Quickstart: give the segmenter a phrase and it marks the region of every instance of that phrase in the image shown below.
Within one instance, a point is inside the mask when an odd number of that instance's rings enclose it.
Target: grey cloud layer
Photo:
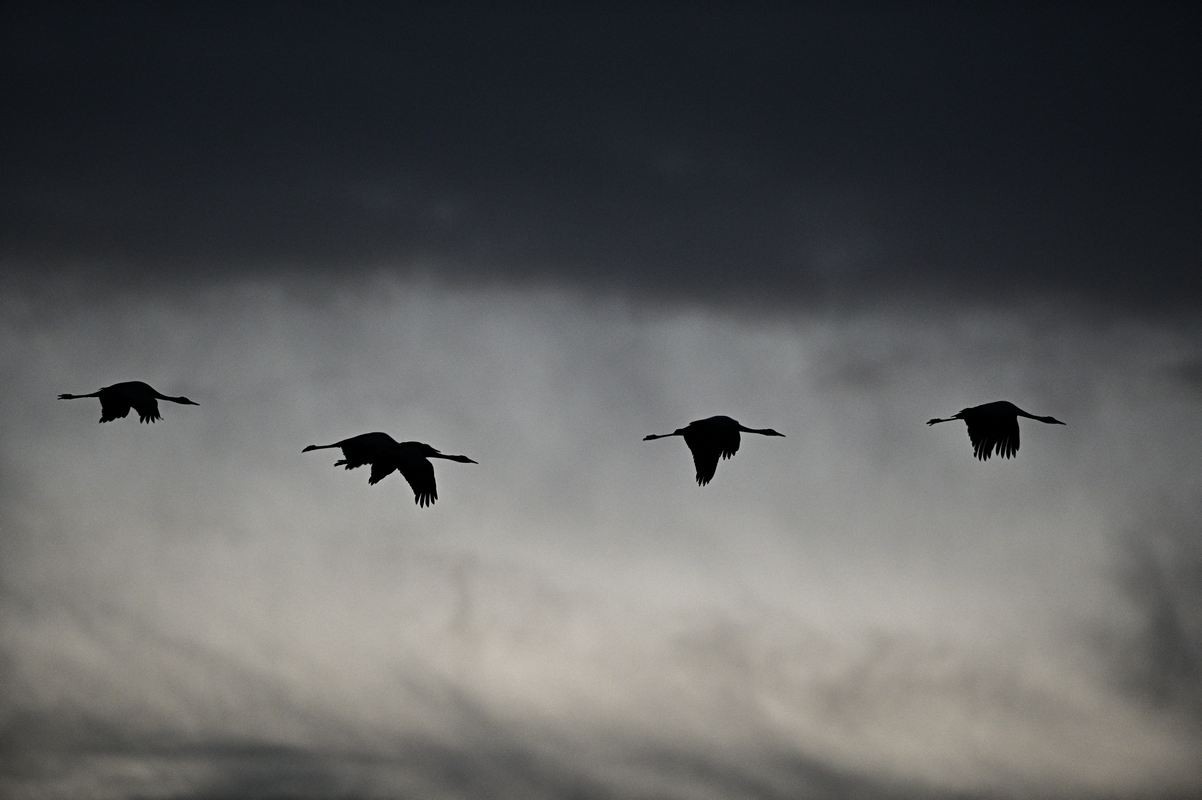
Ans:
[[[343,281],[324,296],[252,281],[207,289],[183,301],[130,292],[98,305],[2,297],[0,364],[22,389],[7,398],[12,425],[1,442],[0,639],[5,657],[0,790],[15,796],[472,796],[485,784],[511,796],[814,797],[1167,797],[1199,786],[1197,548],[1196,393],[1174,375],[1198,333],[1120,324],[1103,333],[1058,318],[871,319],[756,323],[694,312],[662,314],[550,292],[455,292],[383,278]],[[474,455],[481,465],[440,471],[440,505],[420,512],[398,480],[374,487],[300,447],[374,428]],[[926,429],[923,420],[999,394],[1069,419],[1067,429],[1026,431],[1018,462],[975,464],[963,429]],[[700,491],[680,443],[641,442],[641,435],[721,410],[787,432],[789,439],[750,442]],[[143,377],[199,400],[200,408],[166,408],[162,425],[96,424],[96,407],[54,400],[59,391],[90,391],[112,377]],[[1144,511],[1152,497],[1166,497],[1164,523]]]
[[[32,277],[48,265],[119,283],[206,282],[215,271],[350,271],[367,266],[433,274],[451,283],[556,284],[718,304],[855,307],[943,298],[1003,307],[1049,293],[1123,310],[1188,308],[1202,299],[1197,228],[1200,175],[1197,29],[1200,11],[1190,4],[1117,5],[859,6],[829,9],[708,5],[704,10],[670,5],[539,11],[451,4],[424,7],[283,5],[176,7],[31,5],[6,11],[3,83],[11,120],[2,133],[7,158],[0,251],[7,269]]]
[[[691,618],[561,589],[513,566],[437,556],[401,546],[385,572],[359,565],[342,574],[358,588],[338,591],[314,572],[311,594],[290,592],[287,566],[255,558],[226,564],[227,575],[286,592],[293,608],[266,626],[257,604],[226,605],[196,569],[174,588],[195,593],[192,604],[171,601],[151,609],[131,591],[163,591],[159,576],[144,575],[115,602],[96,603],[92,591],[5,595],[5,640],[22,648],[7,686],[6,747],[0,759],[0,784],[9,796],[266,796],[507,797],[700,797],[728,798],[841,797],[1171,797],[1195,785],[1198,738],[1168,707],[1147,706],[1109,690],[1103,677],[1004,637],[969,648],[936,638],[881,630],[862,638],[824,635],[802,618],[764,609],[697,608]],[[162,553],[158,562],[174,569],[182,553]]]

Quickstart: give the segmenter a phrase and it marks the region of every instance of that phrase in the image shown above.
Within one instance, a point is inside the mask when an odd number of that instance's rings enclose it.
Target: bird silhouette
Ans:
[[[102,413],[99,422],[105,423],[127,416],[131,407],[138,412],[141,423],[153,423],[162,419],[158,407],[157,400],[165,400],[184,405],[200,405],[185,397],[174,397],[163,395],[146,383],[139,381],[131,381],[113,384],[90,394],[61,394],[57,397],[64,400],[96,397],[100,399]]]
[[[720,415],[695,421],[668,434],[651,434],[644,437],[645,441],[681,435],[692,454],[696,470],[696,478],[699,486],[704,486],[712,480],[720,458],[731,458],[740,448],[740,432],[755,433],[768,436],[785,436],[772,429],[755,429],[746,427],[730,417]]]
[[[308,445],[301,452],[333,448],[341,448],[344,458],[335,462],[334,466],[344,466],[348,470],[368,464],[372,467],[368,483],[373,486],[396,469],[404,476],[414,492],[416,504],[420,507],[430,506],[438,499],[434,469],[428,458],[438,458],[465,463],[479,463],[468,457],[461,455],[447,455],[427,444],[419,442],[396,442],[390,435],[380,432],[373,432],[359,435],[328,445]]]
[[[983,461],[989,459],[994,452],[1005,459],[1016,455],[1020,442],[1018,419],[1019,416],[1050,424],[1067,424],[1053,417],[1032,415],[1008,401],[996,401],[964,409],[949,418],[935,418],[928,421],[928,426],[943,422],[963,420],[966,424],[975,457]]]

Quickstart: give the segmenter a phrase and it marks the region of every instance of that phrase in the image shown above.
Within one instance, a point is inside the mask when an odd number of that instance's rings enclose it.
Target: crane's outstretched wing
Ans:
[[[995,453],[1005,458],[1011,458],[1015,456],[1019,448],[1020,438],[1020,430],[1017,417],[1012,417],[1002,429],[997,443],[995,447]]]
[[[374,485],[382,480],[390,474],[397,468],[394,462],[377,461],[372,463],[371,474],[368,481],[369,485]]]
[[[153,423],[162,419],[159,410],[156,398],[150,397],[137,400],[131,403],[134,409],[138,412],[141,423]]]
[[[708,484],[714,476],[720,458],[730,458],[738,451],[740,443],[739,432],[735,430],[730,432],[721,432],[707,431],[703,434],[685,432],[684,439],[692,454],[696,470],[696,477],[699,487]]]
[[[335,466],[345,466],[347,470],[378,461],[388,461],[392,459],[397,443],[386,434],[379,432],[373,432],[358,435],[337,442],[333,445],[341,449],[344,459],[336,462]]]
[[[696,470],[696,479],[699,486],[703,486],[709,483],[715,474],[719,459],[719,451],[715,448],[700,444],[689,443]]]
[[[396,467],[406,479],[414,492],[416,504],[420,507],[426,507],[434,504],[437,499],[437,494],[434,469],[432,464],[423,457],[402,460]]]
[[[1012,458],[1019,450],[1019,428],[1016,416],[968,423],[968,430],[975,457],[983,461],[988,459],[995,453],[1004,458]]]
[[[372,462],[369,454],[364,452],[360,449],[355,447],[341,446],[344,458],[335,462],[333,466],[344,466],[346,470],[351,470]]]
[[[131,405],[127,398],[111,393],[102,392],[100,398],[102,413],[99,423],[104,423],[126,417],[130,411]]]

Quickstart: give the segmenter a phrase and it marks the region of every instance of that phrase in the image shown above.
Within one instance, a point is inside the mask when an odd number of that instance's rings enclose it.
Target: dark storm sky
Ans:
[[[1008,307],[1036,297],[1066,297],[1114,312],[1184,311],[1202,301],[1202,96],[1197,4],[722,4],[611,4],[543,9],[452,3],[419,5],[201,4],[7,4],[2,28],[5,178],[0,256],[14,270],[38,275],[48,266],[141,285],[202,280],[225,273],[387,269],[429,272],[450,283],[553,284],[730,305],[850,308],[921,301]]]

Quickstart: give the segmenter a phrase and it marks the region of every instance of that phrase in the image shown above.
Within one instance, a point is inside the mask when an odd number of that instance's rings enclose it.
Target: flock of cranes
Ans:
[[[448,455],[423,442],[398,442],[386,433],[372,431],[330,444],[306,446],[301,452],[340,448],[344,457],[333,464],[349,470],[368,465],[372,466],[368,484],[376,484],[395,470],[405,478],[413,490],[418,507],[431,506],[438,498],[434,469],[429,459],[436,458],[465,463],[479,463],[464,455]],[[975,457],[987,461],[994,453],[1005,459],[1015,456],[1019,448],[1019,416],[1049,424],[1067,424],[1053,417],[1032,415],[1008,401],[997,401],[961,410],[949,418],[933,418],[926,425],[957,420],[965,421]],[[770,428],[758,429],[746,427],[730,417],[720,415],[694,421],[667,434],[651,434],[644,437],[645,441],[677,436],[683,438],[693,457],[698,485],[703,486],[712,481],[720,459],[729,459],[739,451],[742,433],[784,437],[782,433]],[[143,381],[116,383],[89,394],[60,394],[58,399],[100,398],[102,423],[126,417],[131,409],[137,412],[141,423],[161,421],[157,400],[164,400],[184,405],[200,405],[184,396],[173,397],[162,394]]]

